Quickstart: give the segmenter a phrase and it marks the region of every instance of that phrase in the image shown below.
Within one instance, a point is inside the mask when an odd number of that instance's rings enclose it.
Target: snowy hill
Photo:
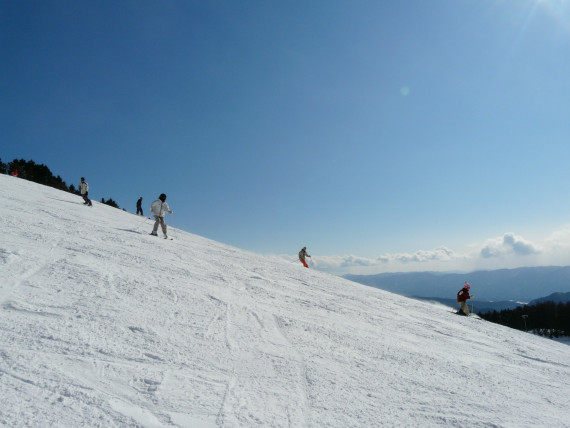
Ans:
[[[80,197],[12,177],[0,176],[0,326],[0,424],[13,427],[177,427],[302,427],[455,426],[460,427],[570,426],[570,346],[471,318],[455,316],[447,307],[419,302],[302,267],[299,263],[264,257],[170,228],[174,241],[149,236],[151,221],[95,202],[92,208],[84,206]],[[174,199],[170,204],[178,216]]]

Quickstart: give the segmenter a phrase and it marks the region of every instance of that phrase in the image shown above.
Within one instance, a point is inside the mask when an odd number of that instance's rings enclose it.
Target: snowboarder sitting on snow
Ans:
[[[136,204],[137,210],[136,214],[138,215],[140,211],[140,215],[144,215],[143,213],[142,206],[142,202],[143,198],[141,197],[140,197]]]
[[[157,234],[158,226],[160,225],[162,229],[165,239],[168,239],[167,232],[167,228],[165,223],[164,216],[167,211],[170,215],[174,212],[169,208],[169,206],[166,202],[166,196],[164,193],[159,196],[159,198],[152,203],[150,208],[153,215],[155,219],[155,223],[151,235],[158,236]]]
[[[471,298],[476,297],[473,295],[469,295],[469,292],[470,286],[466,280],[463,288],[458,292],[457,296],[457,300],[460,305],[460,308],[457,314],[462,315],[468,316],[469,314],[469,309],[467,304],[466,301]]]
[[[306,247],[303,247],[301,251],[299,253],[299,259],[304,266],[304,267],[309,268],[309,267],[305,260],[305,257],[309,257],[310,258],[311,256],[307,254]]]
[[[84,177],[81,177],[81,182],[79,185],[80,194],[83,196],[84,202],[85,200],[84,205],[92,206],[92,202],[91,201],[88,197],[88,193],[89,187],[87,182],[86,182]]]

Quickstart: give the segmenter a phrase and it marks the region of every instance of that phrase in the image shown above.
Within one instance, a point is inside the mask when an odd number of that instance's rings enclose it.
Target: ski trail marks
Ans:
[[[274,315],[270,313],[253,311],[242,305],[226,303],[225,328],[226,342],[232,363],[232,373],[218,414],[217,423],[221,425],[292,427],[308,426],[305,364],[300,355],[283,334]]]
[[[65,261],[65,259],[52,254],[36,254],[25,251],[9,252],[0,249],[0,266],[2,266],[3,279],[0,283],[0,304],[4,307],[9,307],[13,300],[18,298],[19,291],[24,284],[30,287],[38,287],[37,283],[41,281],[41,276],[49,277],[57,265]]]

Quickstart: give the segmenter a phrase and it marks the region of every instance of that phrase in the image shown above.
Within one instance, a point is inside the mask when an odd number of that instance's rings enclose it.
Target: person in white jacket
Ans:
[[[84,200],[84,205],[92,206],[92,201],[88,198],[88,194],[89,186],[84,177],[81,177],[81,182],[79,185],[79,190]]]
[[[155,223],[151,235],[158,236],[157,234],[158,226],[160,225],[162,229],[165,239],[168,239],[167,233],[167,229],[164,218],[166,212],[167,213],[172,214],[173,212],[165,201],[166,201],[166,196],[164,193],[159,196],[159,198],[152,203],[150,207],[152,213],[155,219]]]

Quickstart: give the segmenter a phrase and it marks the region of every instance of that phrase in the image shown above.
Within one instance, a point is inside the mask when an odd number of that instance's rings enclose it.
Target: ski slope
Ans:
[[[456,317],[448,308],[412,300],[303,267],[299,264],[254,254],[175,229],[168,229],[174,241],[149,236],[153,221],[95,202],[92,208],[84,206],[81,197],[4,175],[0,177],[0,424],[12,427],[389,427],[559,427],[570,426],[570,346],[472,318]],[[187,215],[176,211],[176,200],[169,201],[176,216]]]

